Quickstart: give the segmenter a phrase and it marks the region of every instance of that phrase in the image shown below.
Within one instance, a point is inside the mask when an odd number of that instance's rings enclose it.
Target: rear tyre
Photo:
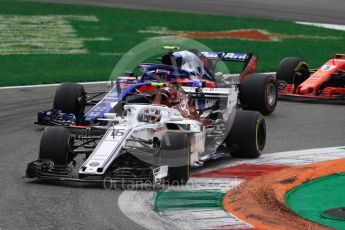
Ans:
[[[241,81],[240,90],[240,99],[242,106],[243,104],[243,109],[248,110],[253,110],[258,111],[265,115],[272,113],[275,109],[277,104],[278,97],[277,90],[277,83],[275,77],[271,75],[259,74],[255,73],[249,75]]]
[[[39,158],[42,159],[48,159],[52,161],[57,164],[65,165],[69,163],[73,160],[73,156],[71,153],[70,148],[72,144],[72,141],[70,133],[68,129],[63,127],[53,126],[55,127],[46,127],[42,135],[40,143]]]
[[[162,147],[161,161],[161,165],[169,165],[168,172],[168,179],[169,183],[175,185],[179,184],[183,184],[187,182],[190,176],[190,156],[189,149],[188,138],[186,134],[174,133],[168,133],[163,136],[161,147]]]
[[[285,57],[280,63],[277,70],[276,76],[278,81],[284,81],[289,84],[294,84],[295,88],[296,88],[310,76],[310,71],[308,65],[303,59],[295,57]]]
[[[84,88],[82,85],[75,83],[63,83],[57,88],[54,99],[54,103],[53,108],[57,110],[60,110],[65,113],[72,113],[77,117],[75,118],[80,119],[84,114],[85,107],[86,101],[86,96]]]
[[[266,126],[264,118],[259,112],[253,111],[249,111],[237,110],[235,117],[234,122],[228,135],[225,141],[227,147],[237,147],[239,148],[230,154],[234,157],[245,158],[256,158],[260,156],[265,146],[266,140]]]

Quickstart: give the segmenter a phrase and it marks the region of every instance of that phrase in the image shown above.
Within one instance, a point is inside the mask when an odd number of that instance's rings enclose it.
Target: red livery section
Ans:
[[[259,176],[266,175],[279,170],[284,169],[289,167],[285,165],[276,165],[254,164],[241,164],[235,166],[223,168],[213,171],[205,173],[195,175],[195,177],[201,177],[222,178],[227,177],[236,178],[240,178],[246,180],[248,180]]]
[[[279,83],[279,97],[298,97],[307,98],[324,99],[345,100],[345,54],[337,54],[318,69],[310,69],[307,63],[302,59],[294,57],[288,57],[282,60],[277,70],[277,79]]]

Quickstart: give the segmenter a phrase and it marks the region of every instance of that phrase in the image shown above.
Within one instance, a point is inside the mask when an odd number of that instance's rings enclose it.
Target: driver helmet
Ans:
[[[153,104],[158,104],[163,105],[170,106],[171,102],[171,95],[169,91],[165,89],[161,89],[160,92],[157,93],[152,96],[152,100]]]
[[[147,122],[151,124],[155,123],[160,121],[161,117],[161,111],[157,109],[153,108],[149,108],[151,109],[145,109],[143,112],[143,119],[141,119],[145,122]]]
[[[175,58],[178,69],[179,68],[183,71],[185,71],[189,73],[191,75],[197,77],[201,77],[203,76],[205,72],[203,63],[197,55],[192,52],[188,51],[180,51],[178,52],[174,52],[173,55]]]

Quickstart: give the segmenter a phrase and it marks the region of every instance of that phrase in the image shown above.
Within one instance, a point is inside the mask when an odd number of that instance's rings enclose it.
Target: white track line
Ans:
[[[14,86],[0,87],[0,90],[5,89],[15,89],[30,88],[34,88],[47,87],[51,87],[58,86],[62,83],[57,83],[55,84],[46,84],[32,85],[16,86]],[[108,81],[96,81],[94,82],[81,82],[78,84],[88,85],[105,84],[110,82]]]
[[[177,229],[191,229],[195,230],[196,229],[200,230],[211,229],[234,229],[238,230],[243,229],[249,229],[254,228],[250,225],[240,220],[222,209],[192,209],[188,210],[177,210],[160,213],[161,216],[165,221],[168,220],[171,222],[180,224],[181,228],[174,228]]]
[[[345,31],[345,25],[328,24],[323,23],[319,23],[303,22],[298,21],[296,22],[295,23],[303,25],[313,26],[318,27],[329,29],[344,31]]]
[[[154,212],[154,207],[155,191],[125,191],[119,196],[118,204],[121,211],[130,219],[134,222],[148,229],[222,229],[220,228],[232,229],[251,228],[251,226],[222,210],[208,209],[198,209],[174,211],[167,211],[160,213]],[[220,168],[237,165],[245,163],[256,164],[289,165],[298,165],[337,159],[345,157],[345,146],[341,147],[334,147],[282,152],[267,154],[262,155],[260,158],[251,160],[231,160],[226,164],[221,165]],[[170,187],[168,190],[194,191],[209,190],[225,192],[243,182],[242,180],[226,178],[191,178],[186,186],[178,187]]]
[[[233,166],[246,163],[255,164],[281,165],[293,166],[305,164],[326,161],[328,160],[344,158],[345,156],[345,147],[339,147],[332,147],[312,149],[300,150],[279,152],[275,153],[269,153],[261,155],[261,157],[257,159],[250,159],[252,160],[244,159],[231,159],[227,162],[214,167],[212,167],[205,169],[201,169],[196,173],[204,173],[226,167]]]
[[[178,229],[178,224],[174,223],[170,223],[162,218],[159,214],[154,211],[154,204],[155,196],[156,192],[150,191],[151,192],[143,191],[125,191],[119,196],[118,200],[118,204],[121,211],[134,222],[145,228],[154,230],[169,229]]]
[[[120,196],[118,200],[118,204],[121,211],[134,222],[145,228],[154,230],[165,229],[181,229],[185,230],[192,229],[247,229],[252,227],[222,209],[194,209],[170,211],[158,213],[154,211],[155,191],[125,191]],[[243,182],[243,180],[237,180],[226,178],[191,178],[185,186],[181,187],[170,187],[165,191],[219,191],[224,193]]]

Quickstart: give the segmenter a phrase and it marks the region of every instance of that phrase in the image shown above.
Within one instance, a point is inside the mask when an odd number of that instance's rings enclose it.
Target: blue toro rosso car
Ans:
[[[164,47],[170,51],[161,57],[161,64],[142,64],[138,67],[144,72],[139,76],[134,76],[133,72],[125,74],[116,78],[115,82],[112,82],[110,90],[102,92],[86,92],[84,88],[81,84],[73,83],[63,83],[57,88],[52,109],[38,113],[38,118],[36,124],[43,125],[54,125],[70,127],[76,126],[81,127],[101,122],[106,113],[122,113],[124,105],[130,103],[152,103],[151,96],[155,92],[160,88],[159,83],[168,83],[190,95],[191,100],[198,111],[203,112],[217,109],[217,98],[208,96],[202,91],[209,91],[218,88],[231,88],[235,91],[238,91],[237,103],[240,108],[247,110],[253,110],[258,111],[265,115],[272,113],[277,105],[277,84],[274,76],[270,75],[255,73],[256,69],[257,59],[252,53],[206,52],[201,52],[197,50],[192,50],[176,51],[174,47]],[[216,66],[220,61],[229,62],[238,62],[243,63],[243,69],[241,73],[237,75],[231,75],[227,73],[216,72]],[[85,106],[92,106],[91,109],[85,112]]]

